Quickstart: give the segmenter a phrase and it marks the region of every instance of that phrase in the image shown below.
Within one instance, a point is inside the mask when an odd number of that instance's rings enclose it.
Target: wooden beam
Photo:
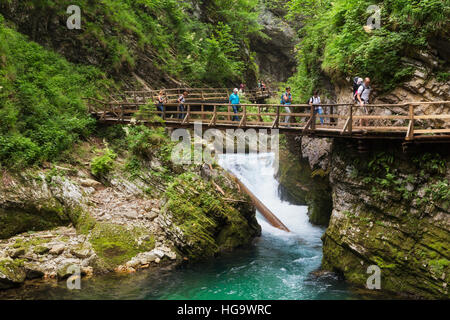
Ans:
[[[405,140],[410,141],[414,139],[414,107],[411,103],[409,106],[409,123],[407,132]]]

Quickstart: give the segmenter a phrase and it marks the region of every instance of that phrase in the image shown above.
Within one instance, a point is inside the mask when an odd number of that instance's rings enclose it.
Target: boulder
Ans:
[[[55,255],[59,255],[63,253],[65,249],[65,245],[63,244],[57,244],[55,245],[50,249],[49,253]]]
[[[9,251],[9,256],[12,258],[17,258],[25,254],[25,252],[26,252],[24,248],[19,248],[15,249]]]
[[[92,251],[88,248],[75,248],[71,250],[71,254],[76,257],[81,259],[85,259],[91,256],[92,255]]]
[[[24,282],[26,278],[26,274],[25,270],[20,262],[14,260],[8,259],[2,259],[0,262],[0,289],[6,289],[18,286]]]
[[[78,268],[80,268],[80,276],[81,274],[81,268],[78,263],[79,263],[78,260],[73,259],[73,260],[67,259],[69,260],[67,260],[60,265],[62,265],[57,271],[57,276],[59,280],[65,279],[75,274],[74,271]]]
[[[103,185],[98,181],[91,179],[80,179],[80,182],[81,186],[86,187],[90,187],[96,189],[97,189]]]
[[[36,246],[33,250],[33,252],[39,255],[42,255],[48,253],[50,250],[50,248],[46,246]]]

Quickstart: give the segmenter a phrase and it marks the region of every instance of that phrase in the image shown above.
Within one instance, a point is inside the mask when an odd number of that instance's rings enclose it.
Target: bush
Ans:
[[[151,129],[145,126],[138,126],[134,127],[131,127],[127,136],[128,148],[134,155],[145,158],[150,158],[152,154],[156,152],[161,145],[168,140],[164,132],[164,128],[159,127]]]
[[[110,172],[113,168],[114,164],[114,160],[115,160],[117,156],[114,152],[107,148],[104,151],[103,155],[93,158],[91,162],[91,171],[93,175],[99,177],[104,176]]]
[[[32,141],[28,138],[15,134],[17,135],[1,136],[0,134],[0,168],[2,164],[7,167],[14,168],[18,168],[30,165],[35,163],[40,160],[40,148]]]

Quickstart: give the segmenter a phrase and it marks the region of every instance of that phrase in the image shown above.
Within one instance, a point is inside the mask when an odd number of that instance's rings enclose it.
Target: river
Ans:
[[[322,243],[320,238],[325,230],[321,227],[311,225],[308,220],[307,207],[294,205],[280,199],[278,183],[274,177],[274,154],[230,154],[222,155],[219,162],[222,167],[234,173],[292,232],[289,233],[276,229],[267,223],[262,216],[258,214],[258,220],[262,227],[262,236],[251,245],[203,262],[180,267],[174,270],[144,271],[129,275],[118,275],[114,274],[83,280],[81,290],[68,291],[65,286],[65,282],[44,284],[28,285],[24,288],[11,292],[14,298],[39,299],[346,299],[359,298],[343,282],[332,275],[317,277],[310,273],[320,268],[322,253]]]

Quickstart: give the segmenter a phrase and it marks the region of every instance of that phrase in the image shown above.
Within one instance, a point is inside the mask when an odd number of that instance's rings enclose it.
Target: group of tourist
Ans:
[[[361,107],[361,114],[369,114],[366,105],[369,104],[371,91],[370,82],[370,78],[367,77],[364,79],[357,77],[354,79],[353,92],[353,98],[355,102]],[[320,105],[321,101],[318,90],[314,90],[313,96],[308,99],[308,104],[314,107],[314,113],[319,115],[319,116],[320,124],[324,125],[324,117],[320,117],[320,115],[324,115],[324,108]],[[292,103],[292,99],[291,88],[287,87],[285,92],[282,94],[280,104],[285,105],[285,112],[289,114],[293,112],[292,111],[290,106]],[[290,127],[290,122],[291,116],[287,115],[285,117],[285,121]],[[361,119],[361,126],[367,126],[367,119]]]
[[[287,87],[285,92],[282,94],[280,104],[284,105],[285,107],[285,112],[289,114],[292,113],[291,107],[290,106],[292,103],[292,99],[291,88]],[[321,115],[324,113],[322,106],[320,106],[321,100],[317,90],[315,90],[312,97],[308,100],[308,104],[312,106],[314,106],[314,113]],[[288,128],[290,126],[290,122],[291,116],[287,115],[285,118],[284,122],[287,123]],[[323,117],[320,117],[320,123],[323,125],[324,121]]]
[[[366,105],[369,104],[369,100],[371,91],[370,82],[370,78],[363,79],[358,77],[354,78],[353,91],[353,96],[355,103],[359,104],[364,114],[369,114]],[[239,88],[234,88],[232,93],[229,97],[229,103],[232,107],[234,114],[231,121],[239,121],[239,117],[237,115],[239,112],[240,99],[246,85],[241,84]],[[284,121],[289,128],[291,121],[291,112],[292,96],[290,87],[286,87],[285,92],[282,94],[280,104],[284,106],[285,112],[289,115],[286,115]],[[319,115],[320,124],[324,125],[324,117],[320,116],[324,114],[324,110],[321,104],[321,99],[318,90],[314,90],[313,95],[308,99],[308,104],[314,107],[314,113]],[[184,91],[177,100],[179,113],[177,118],[182,120],[185,116],[185,109],[184,105],[189,94],[188,91]],[[160,90],[157,99],[157,108],[160,112],[164,112],[164,103],[167,103],[167,98],[164,93],[164,90]],[[266,86],[260,79],[258,82],[258,88],[265,90]],[[361,119],[361,125],[367,125],[367,120]]]
[[[177,100],[178,104],[178,108],[180,113],[178,115],[178,119],[184,119],[185,115],[184,111],[185,111],[184,103],[186,102],[186,99],[189,94],[189,92],[185,90],[179,97]],[[160,90],[158,95],[156,99],[157,101],[157,110],[163,113],[164,111],[164,104],[167,103],[167,97],[164,92],[164,90]]]

